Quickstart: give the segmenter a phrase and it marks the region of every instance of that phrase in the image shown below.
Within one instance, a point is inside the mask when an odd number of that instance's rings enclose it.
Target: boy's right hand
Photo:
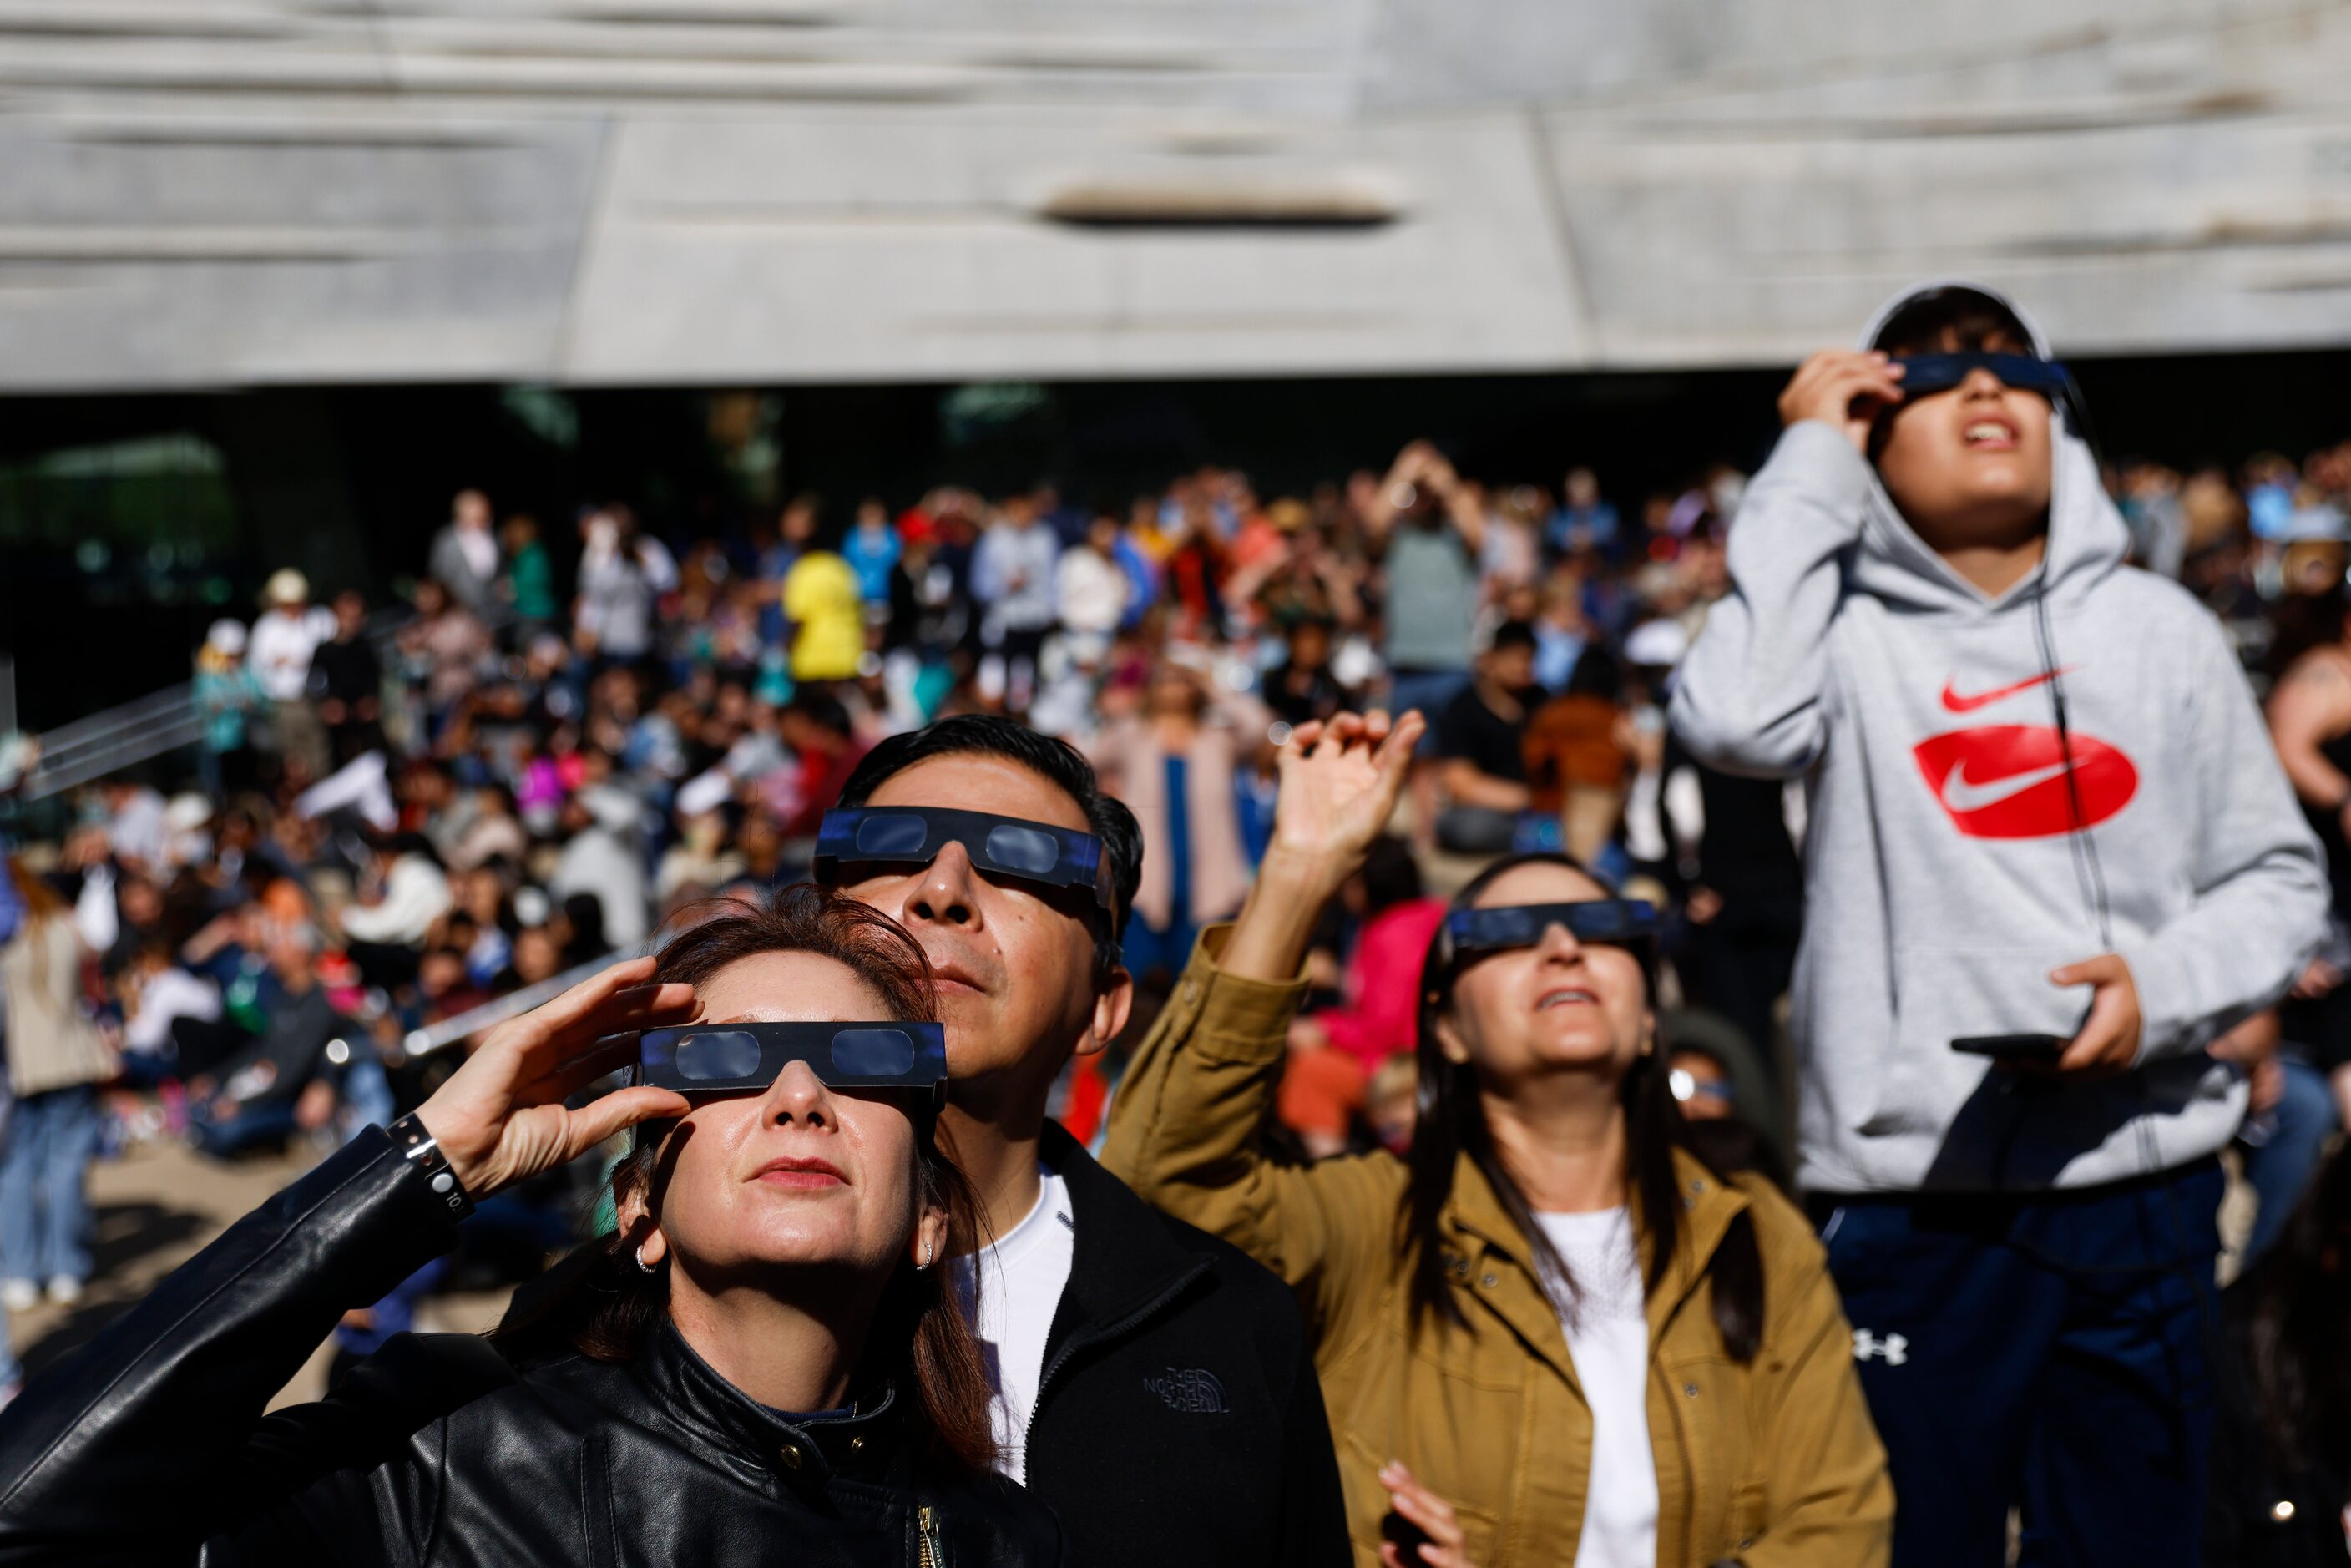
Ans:
[[[1799,368],[1779,398],[1778,408],[1785,426],[1813,419],[1838,428],[1865,455],[1871,424],[1880,407],[1900,402],[1902,366],[1883,351],[1823,350],[1812,355]]]

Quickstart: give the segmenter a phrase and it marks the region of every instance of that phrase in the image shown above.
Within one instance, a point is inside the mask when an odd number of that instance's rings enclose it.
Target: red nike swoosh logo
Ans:
[[[1925,782],[1959,832],[1972,839],[2021,840],[2053,837],[2102,823],[2124,809],[2136,795],[2139,775],[2131,759],[2116,747],[2094,736],[2075,733],[2067,737],[2050,726],[1994,725],[1947,732],[1923,739],[1912,752]]]
[[[1940,695],[1940,701],[1947,709],[1954,713],[1966,713],[1975,711],[2072,672],[2069,668],[2044,672],[2011,685],[1976,695],[1963,695],[1955,691],[1955,681],[1948,681]]]

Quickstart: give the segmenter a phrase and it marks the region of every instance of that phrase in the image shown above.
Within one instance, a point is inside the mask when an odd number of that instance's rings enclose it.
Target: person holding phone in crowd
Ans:
[[[1280,1273],[1303,1301],[1340,1445],[1352,1544],[1364,1568],[1494,1568],[1573,1563],[1583,1568],[1738,1562],[1750,1568],[1884,1563],[1895,1499],[1849,1355],[1853,1337],[1804,1218],[1760,1176],[1715,1169],[1687,1147],[1656,1030],[1656,912],[1620,899],[1565,855],[1527,852],[1492,862],[1451,901],[1422,970],[1417,1035],[1418,1114],[1408,1156],[1384,1151],[1288,1167],[1265,1157],[1258,1133],[1282,1069],[1288,1024],[1306,989],[1299,972],[1320,910],[1361,862],[1403,791],[1422,719],[1375,715],[1302,727],[1282,751],[1277,827],[1261,877],[1237,924],[1204,934],[1173,1004],[1132,1061],[1113,1104],[1103,1160],[1151,1201],[1237,1243]]]
[[[1731,585],[1680,671],[1670,716],[1690,752],[1721,769],[1807,783],[1806,915],[1790,1020],[1800,1068],[1800,1184],[1812,1194],[1898,1495],[1896,1563],[2001,1563],[2018,1507],[2027,1562],[2167,1564],[2195,1558],[2210,1442],[2219,1161],[2247,1105],[2242,1071],[2208,1057],[2207,1044],[2284,993],[2324,932],[2325,875],[2220,624],[2179,586],[2123,565],[2129,533],[2104,488],[2073,382],[2011,301],[1953,284],[1905,293],[1870,324],[1858,349],[1808,359],[1779,400],[1786,431],[1747,491],[1728,544]]]
[[[1134,988],[1120,951],[1141,878],[1141,830],[1074,748],[1006,718],[966,715],[883,741],[859,765],[820,829],[817,879],[894,916],[920,943],[937,977],[951,1076],[941,1133],[980,1194],[987,1244],[952,1263],[958,1281],[980,1282],[976,1323],[991,1383],[999,1467],[1055,1509],[1081,1561],[1139,1568],[1306,1568],[1347,1561],[1337,1464],[1303,1326],[1281,1282],[1234,1248],[1149,1207],[1045,1113],[1054,1081],[1072,1054],[1100,1052],[1124,1029]],[[1186,1011],[1201,1035],[1255,1026],[1214,999]]]
[[[622,962],[497,1030],[416,1112],[356,1138],[214,1241],[0,1415],[0,1563],[423,1563],[493,1565],[780,1561],[816,1565],[1058,1564],[1070,1561],[1062,1531],[1043,1507],[997,1475],[982,1362],[942,1263],[977,1221],[967,1184],[933,1138],[946,1063],[929,970],[907,934],[870,908],[801,885],[681,933],[659,956]],[[453,1241],[470,1204],[572,1159],[633,1127],[633,1149],[613,1174],[619,1229],[580,1251],[533,1319],[496,1339],[401,1335],[360,1366],[322,1403],[264,1412],[346,1310],[375,1301]],[[571,1110],[566,1101],[619,1068],[636,1082]]]

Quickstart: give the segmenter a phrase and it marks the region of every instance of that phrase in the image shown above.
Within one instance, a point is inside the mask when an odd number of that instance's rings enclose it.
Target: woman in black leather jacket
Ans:
[[[1044,1506],[989,1472],[988,1392],[975,1343],[934,1260],[948,1254],[951,1208],[968,1210],[967,1188],[931,1143],[932,1097],[908,1089],[828,1088],[812,1054],[786,1062],[770,1082],[683,1095],[648,1081],[569,1110],[564,1099],[634,1057],[639,1043],[603,1037],[673,1025],[934,1018],[922,954],[886,916],[803,887],[684,933],[660,956],[624,962],[496,1030],[414,1116],[357,1139],[240,1222],[0,1415],[0,1564],[643,1564],[978,1565],[1062,1563],[1061,1529]],[[494,1343],[454,1334],[396,1338],[319,1404],[263,1413],[346,1309],[374,1301],[453,1240],[455,1217],[475,1199],[576,1157],[633,1125],[639,1148],[615,1173],[622,1229],[566,1266],[572,1277],[528,1330]]]

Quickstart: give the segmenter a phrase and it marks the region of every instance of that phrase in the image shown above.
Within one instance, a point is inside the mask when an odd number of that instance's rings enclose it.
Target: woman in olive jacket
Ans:
[[[1052,1514],[985,1468],[992,1457],[983,1364],[937,1260],[972,1199],[932,1141],[933,1097],[918,1085],[831,1088],[807,1056],[787,1061],[765,1089],[724,1085],[688,1097],[646,1083],[567,1110],[566,1100],[637,1055],[635,1030],[659,1026],[935,1018],[922,953],[887,916],[803,886],[684,932],[659,957],[625,961],[495,1031],[413,1116],[365,1132],[174,1272],[79,1354],[36,1380],[0,1417],[0,1564],[295,1565],[799,1564],[810,1568],[1001,1568],[1066,1561]],[[397,1336],[321,1402],[265,1415],[265,1406],[347,1309],[376,1300],[455,1238],[454,1210],[583,1154],[632,1125],[643,1134],[615,1176],[620,1230],[580,1253],[532,1329],[500,1345],[457,1334]]]
[[[1281,1070],[1295,987],[1267,983],[1298,956],[1268,929],[1302,926],[1387,816],[1420,724],[1372,718],[1305,731],[1285,749],[1274,852],[1238,928],[1206,936],[1169,1009],[1128,1070],[1113,1106],[1104,1162],[1154,1203],[1242,1247],[1290,1281],[1306,1307],[1338,1449],[1358,1562],[1451,1568],[1738,1562],[1750,1568],[1837,1568],[1886,1562],[1894,1501],[1884,1457],[1852,1368],[1854,1340],[1807,1223],[1766,1181],[1714,1170],[1687,1149],[1654,1038],[1650,949],[1637,914],[1562,856],[1519,856],[1498,862],[1459,894],[1427,959],[1418,1051],[1420,1118],[1408,1162],[1383,1152],[1289,1168],[1263,1157],[1258,1134]],[[1183,1039],[1181,1019],[1216,988],[1259,992],[1263,1030]]]

